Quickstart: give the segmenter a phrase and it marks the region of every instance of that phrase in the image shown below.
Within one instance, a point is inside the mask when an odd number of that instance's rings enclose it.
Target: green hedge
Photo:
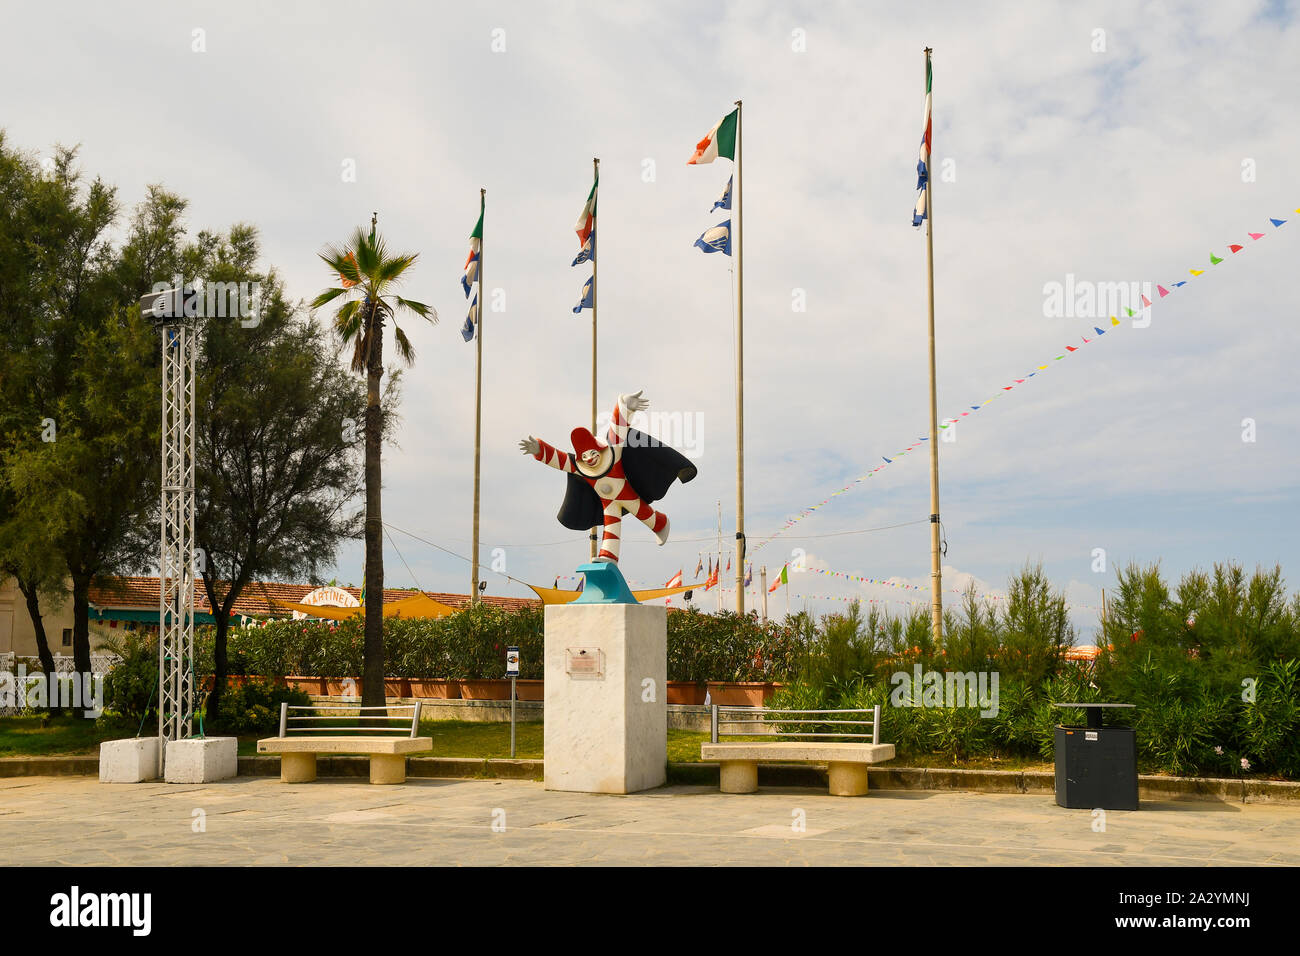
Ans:
[[[883,740],[895,744],[900,758],[939,754],[956,761],[979,756],[1053,759],[1055,725],[1083,722],[1083,714],[1053,707],[1053,702],[1100,701],[1134,703],[1129,720],[1136,731],[1140,770],[1185,775],[1270,775],[1300,780],[1300,595],[1288,598],[1279,569],[1257,570],[1251,577],[1232,564],[1185,575],[1176,589],[1169,590],[1156,567],[1120,570],[1101,639],[1104,649],[1096,662],[1068,662],[1063,655],[1075,636],[1064,612],[1065,596],[1050,587],[1039,568],[1026,568],[1011,579],[1007,599],[998,609],[979,603],[971,591],[957,609],[946,612],[941,642],[933,642],[927,609],[898,617],[852,605],[847,613],[793,622],[807,635],[797,680],[770,701],[773,708],[867,708],[881,703]],[[911,674],[915,664],[924,670],[998,673],[998,713],[982,717],[978,707],[896,707],[894,674]]]
[[[442,619],[385,619],[385,676],[430,679],[488,679],[504,677],[506,647],[520,646],[522,678],[541,678],[543,670],[543,621],[541,608],[528,608],[512,613],[487,604],[479,604]],[[362,673],[364,625],[360,616],[340,622],[279,620],[260,626],[232,628],[227,636],[230,673],[282,677],[289,675],[328,677],[357,677]],[[210,635],[203,654],[210,655]]]
[[[505,648],[517,645],[521,651],[521,678],[540,679],[543,675],[543,615],[541,607],[509,612],[484,603],[439,620],[387,619],[384,624],[386,676],[433,679],[489,679],[505,677]],[[668,613],[668,679],[686,681],[784,681],[794,678],[805,645],[797,627],[728,612],[714,615],[691,610]],[[297,676],[356,677],[362,672],[363,622],[359,617],[340,622],[280,620],[261,626],[232,628],[227,637],[230,673],[272,677]],[[211,633],[200,635],[198,652],[204,673],[211,672]]]

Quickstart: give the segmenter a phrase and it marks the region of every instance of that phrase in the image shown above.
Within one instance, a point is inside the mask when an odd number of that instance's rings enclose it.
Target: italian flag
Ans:
[[[697,164],[710,163],[720,157],[734,160],[739,107],[722,118],[698,144],[692,157],[688,160],[688,164]]]
[[[579,239],[580,247],[585,245],[595,226],[597,199],[598,175],[593,181],[592,187],[586,202],[575,225],[575,230]]]
[[[769,593],[773,592],[783,585],[788,585],[788,565],[784,565],[780,573],[769,588]]]

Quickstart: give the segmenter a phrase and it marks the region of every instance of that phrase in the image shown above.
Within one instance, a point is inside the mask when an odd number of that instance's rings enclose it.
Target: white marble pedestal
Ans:
[[[666,607],[634,604],[570,604],[545,607],[544,762],[545,788],[552,790],[623,794],[661,786],[666,780]]]

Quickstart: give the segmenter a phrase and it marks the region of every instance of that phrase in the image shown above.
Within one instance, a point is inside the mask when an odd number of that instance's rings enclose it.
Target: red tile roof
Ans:
[[[94,579],[89,587],[89,602],[98,609],[137,610],[157,611],[160,598],[159,578],[130,576]],[[273,601],[299,602],[319,585],[272,582],[253,582],[246,586],[231,609],[233,615],[263,616],[288,613]],[[527,607],[541,607],[540,599],[517,598],[483,595],[482,602],[512,611]],[[462,608],[470,603],[469,595],[438,592],[426,592],[430,598],[453,607]],[[199,582],[195,587],[195,612],[211,613],[205,587]],[[384,589],[384,602],[394,602],[412,596],[413,590]],[[360,599],[360,588],[340,587],[354,596]]]

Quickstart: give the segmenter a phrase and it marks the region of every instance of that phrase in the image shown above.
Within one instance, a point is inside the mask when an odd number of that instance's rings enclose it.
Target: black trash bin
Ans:
[[[1133,704],[1061,703],[1058,707],[1084,709],[1087,715],[1086,726],[1058,725],[1055,729],[1055,791],[1057,804],[1066,808],[1120,810],[1139,810],[1135,731],[1129,726],[1104,726],[1103,716],[1106,709],[1133,708]]]

